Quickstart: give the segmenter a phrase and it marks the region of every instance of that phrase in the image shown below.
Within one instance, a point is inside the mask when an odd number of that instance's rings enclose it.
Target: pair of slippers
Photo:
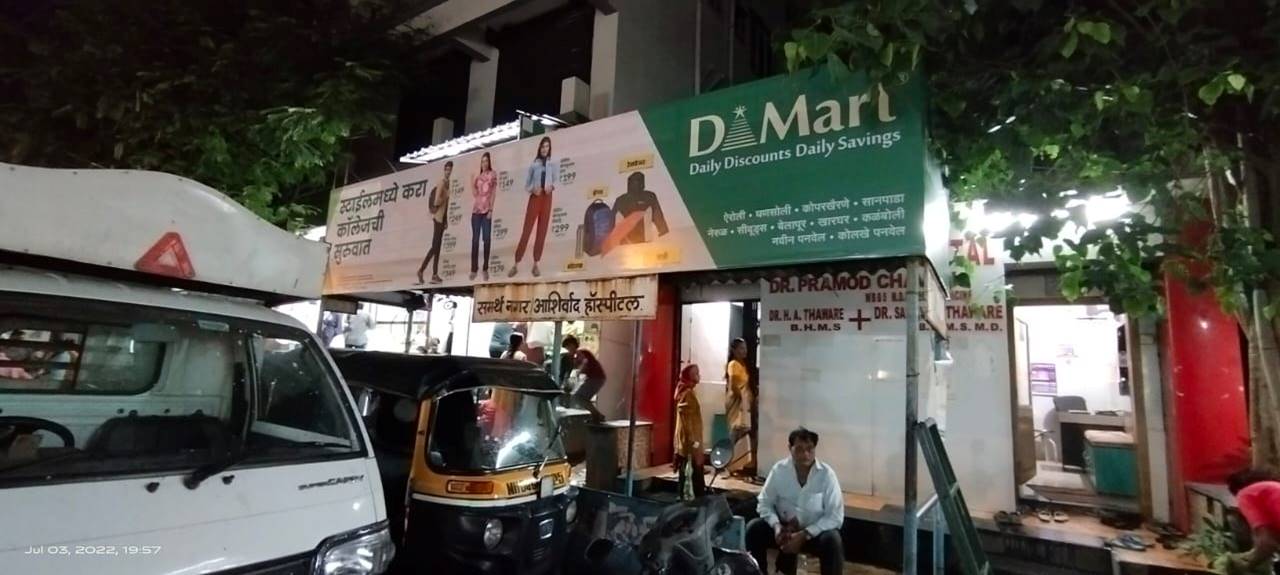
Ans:
[[[1164,549],[1171,550],[1178,549],[1186,537],[1185,533],[1173,526],[1168,524],[1156,524],[1149,526],[1149,530],[1157,535],[1157,541]]]
[[[1037,512],[1036,515],[1039,520],[1044,523],[1049,523],[1053,522],[1060,523],[1067,523],[1070,519],[1068,514],[1062,511],[1051,511],[1043,509]]]
[[[1117,549],[1122,549],[1139,552],[1144,552],[1155,544],[1150,543],[1133,533],[1125,533],[1107,541],[1103,544],[1108,548]]]
[[[1022,518],[1020,512],[1000,511],[994,515],[994,519],[998,526],[1003,527],[1022,527]]]

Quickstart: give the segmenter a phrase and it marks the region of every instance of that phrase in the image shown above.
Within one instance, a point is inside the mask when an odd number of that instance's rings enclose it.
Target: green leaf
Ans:
[[[124,154],[125,146],[124,142],[117,142],[114,147],[113,152],[113,156],[116,160],[120,160]]]
[[[1245,77],[1238,73],[1232,73],[1227,76],[1227,81],[1233,90],[1238,93],[1243,89],[1247,81]]]
[[[815,33],[806,36],[801,42],[802,54],[802,59],[817,60],[824,59],[831,48],[832,42],[831,37],[825,34]]]
[[[1069,302],[1074,301],[1084,294],[1081,284],[1082,278],[1082,273],[1073,271],[1061,274],[1061,290],[1063,295]]]
[[[1094,95],[1094,101],[1096,108],[1100,111],[1104,109],[1106,105],[1106,96],[1104,92],[1100,91],[1095,91],[1093,97]]]
[[[882,63],[886,66],[891,66],[894,58],[895,44],[894,42],[888,42],[881,50],[879,55],[881,63]]]
[[[1123,88],[1122,92],[1126,98],[1131,102],[1135,102],[1138,98],[1140,94],[1140,87],[1131,85]]]
[[[839,81],[846,79],[850,75],[850,71],[843,59],[838,56],[833,52],[827,54],[827,61],[828,69],[833,79]]]
[[[1098,43],[1105,45],[1110,43],[1112,36],[1110,25],[1104,22],[1094,22],[1086,29],[1082,22],[1080,28],[1080,32],[1089,36]]]
[[[1066,38],[1060,50],[1061,55],[1065,58],[1070,58],[1074,53],[1078,45],[1078,34],[1072,31]]]
[[[1263,309],[1264,315],[1268,320],[1274,320],[1280,313],[1280,299],[1272,302]]]
[[[967,13],[971,15],[975,13],[978,9],[978,4],[977,6],[976,0],[964,0],[964,7]]]
[[[1224,84],[1220,79],[1216,79],[1204,85],[1198,90],[1198,96],[1206,105],[1213,106],[1221,96],[1224,90]]]
[[[868,22],[866,25],[866,31],[869,36],[876,37],[881,37],[882,35],[874,23]]]

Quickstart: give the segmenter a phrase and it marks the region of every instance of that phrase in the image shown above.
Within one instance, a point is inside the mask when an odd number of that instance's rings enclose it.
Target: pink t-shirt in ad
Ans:
[[[1262,481],[1251,485],[1241,490],[1236,496],[1237,504],[1241,514],[1253,529],[1268,527],[1275,530],[1280,530],[1280,482],[1274,481]]]
[[[492,210],[497,181],[495,172],[491,170],[492,171],[482,172],[476,176],[473,182],[474,194],[474,199],[473,214],[487,214]]]

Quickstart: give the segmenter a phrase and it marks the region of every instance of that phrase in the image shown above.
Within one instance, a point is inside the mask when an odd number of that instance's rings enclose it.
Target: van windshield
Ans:
[[[290,327],[219,316],[110,303],[0,292],[0,485],[151,472],[181,472],[234,457],[246,467],[280,461],[346,456],[363,452],[350,412],[321,351],[307,332]]]
[[[447,471],[464,472],[488,471],[539,464],[546,458],[551,461],[565,459],[563,443],[556,437],[557,425],[554,403],[549,396],[524,393],[502,388],[481,387],[453,392],[438,398],[433,412],[429,461],[433,466]]]

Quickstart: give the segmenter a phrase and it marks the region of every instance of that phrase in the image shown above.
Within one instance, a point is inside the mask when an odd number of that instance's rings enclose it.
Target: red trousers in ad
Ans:
[[[523,227],[514,262],[518,263],[522,261],[525,253],[530,235],[534,230],[535,223],[537,233],[534,243],[533,258],[535,262],[540,261],[542,256],[552,210],[552,193],[529,195]]]

